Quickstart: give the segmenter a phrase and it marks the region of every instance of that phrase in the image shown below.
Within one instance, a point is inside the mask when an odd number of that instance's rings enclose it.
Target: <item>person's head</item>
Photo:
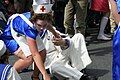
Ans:
[[[8,52],[4,43],[1,39],[0,42],[0,64],[5,64],[6,63],[7,65],[8,61]]]
[[[52,8],[51,10],[53,3],[53,1],[51,0],[33,0],[33,4],[32,7],[33,5],[33,10],[32,15],[30,19],[31,22],[34,22],[34,27],[36,27],[38,31],[43,31],[49,24],[50,23],[54,22],[53,21],[53,18],[51,12]]]
[[[52,15],[47,13],[45,14],[38,14],[34,13],[32,17],[30,19],[31,22],[34,22],[34,27],[36,27],[38,31],[41,31],[45,29],[45,27],[46,29],[48,25],[52,23],[53,19],[52,20]]]

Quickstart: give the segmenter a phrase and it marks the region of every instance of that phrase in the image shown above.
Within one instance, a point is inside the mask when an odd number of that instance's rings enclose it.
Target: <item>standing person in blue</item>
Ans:
[[[4,43],[1,39],[0,41],[0,80],[21,80],[21,78],[17,72],[14,68],[14,66],[13,68],[10,64],[9,66],[8,57],[8,52]]]
[[[114,34],[113,41],[113,60],[112,64],[113,62],[112,67],[112,76],[113,80],[120,80],[120,61],[119,63],[120,59],[120,22],[119,24],[120,20],[120,0],[115,0],[117,1],[113,0],[110,0],[111,8],[113,16],[115,21],[118,25],[118,26]]]
[[[40,71],[42,73],[44,80],[50,80],[50,78],[46,71],[43,63],[44,63],[46,55],[46,51],[43,43],[40,37],[39,32],[46,28],[53,33],[55,37],[59,37],[59,35],[53,28],[51,24],[52,17],[50,13],[52,5],[50,1],[48,0],[34,0],[33,5],[33,9],[34,13],[27,12],[27,13],[20,14],[16,14],[12,15],[9,19],[6,27],[2,35],[2,39],[3,39],[5,43],[7,48],[9,49],[11,53],[19,57],[19,61],[18,59],[13,66],[18,72],[31,65],[33,62],[33,60],[35,64],[34,69],[32,77],[31,75],[32,80],[39,80],[39,77],[36,77],[38,72]]]

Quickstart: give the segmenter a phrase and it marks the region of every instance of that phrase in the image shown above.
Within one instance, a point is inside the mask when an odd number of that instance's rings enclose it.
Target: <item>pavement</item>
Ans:
[[[94,30],[89,31],[90,33],[91,31],[90,36],[86,37],[86,39],[89,43],[89,46],[87,46],[88,51],[90,56],[92,60],[92,62],[88,67],[87,65],[86,72],[90,75],[92,75],[98,77],[98,80],[112,80],[112,76],[111,72],[112,74],[112,68],[111,70],[112,66],[112,40],[110,41],[100,41],[96,39],[97,35],[96,33],[98,32],[92,32],[94,31],[98,31],[95,29],[96,30],[92,29]],[[31,78],[30,78],[32,74],[32,66],[30,66],[28,71],[26,72],[24,72],[20,73],[20,75],[22,79],[23,80],[31,80]],[[18,58],[14,56],[11,55],[10,58],[10,64],[12,65]],[[41,78],[41,75],[40,76]]]

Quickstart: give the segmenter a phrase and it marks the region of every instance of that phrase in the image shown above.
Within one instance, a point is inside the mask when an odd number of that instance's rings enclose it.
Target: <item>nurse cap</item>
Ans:
[[[6,51],[6,47],[3,41],[1,39],[0,42],[0,56],[2,56]]]
[[[33,6],[32,4],[34,13],[49,13],[52,9],[51,10],[53,3],[53,1],[51,0],[33,0]]]

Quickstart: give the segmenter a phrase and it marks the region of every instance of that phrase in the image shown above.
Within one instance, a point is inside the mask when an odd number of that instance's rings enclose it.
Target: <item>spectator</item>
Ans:
[[[99,40],[111,40],[111,38],[109,38],[107,34],[104,33],[105,28],[108,22],[109,16],[110,16],[110,12],[108,0],[103,0],[105,1],[101,0],[91,0],[91,8],[89,9],[94,10],[100,12],[104,13],[103,14],[102,19],[101,17],[100,28],[97,38]]]
[[[14,1],[12,0],[4,0],[4,5],[7,11],[7,14],[9,18],[11,15],[16,13],[16,11],[14,5]]]
[[[50,13],[49,13],[51,10],[52,4],[44,2],[44,1],[42,2],[39,0],[33,0],[36,2],[33,2],[33,11],[35,12],[31,13],[29,12],[21,14],[15,14],[10,17],[7,24],[5,29],[2,35],[2,39],[3,39],[5,43],[7,48],[9,49],[11,53],[19,57],[19,60],[16,61],[14,65],[13,65],[18,72],[29,66],[33,63],[33,61],[35,62],[35,66],[32,77],[31,76],[32,80],[38,79],[40,78],[35,76],[37,76],[36,73],[40,71],[42,71],[41,72],[43,76],[44,80],[50,80],[50,78],[46,71],[44,66],[43,63],[45,60],[46,55],[46,51],[44,47],[44,45],[39,35],[38,34],[45,28],[46,28],[51,31],[54,35],[55,37],[59,37],[59,35],[52,27],[51,23],[52,17]],[[51,1],[47,0],[45,1],[50,2]],[[46,3],[45,4],[45,5],[42,4]]]
[[[0,0],[0,30],[3,30],[6,24],[7,20],[6,17],[7,19],[7,14],[6,16],[7,12],[6,9],[3,4],[2,0]]]
[[[87,9],[87,6],[88,0],[69,0],[69,1],[65,8],[65,15],[64,24],[66,31],[65,29],[65,33],[67,33],[71,35],[74,35],[76,30],[77,34],[79,32],[83,34],[84,35],[85,35],[85,31],[86,27],[85,21]],[[75,29],[74,30],[73,24],[74,26],[74,20],[76,20],[77,25]],[[74,19],[74,15],[76,18],[77,19]]]
[[[14,0],[14,5],[17,13],[19,13],[30,12],[32,7],[32,4],[33,0]]]
[[[7,50],[6,51],[6,47],[3,41],[1,39],[0,42],[0,80],[23,80],[21,78],[17,72],[14,68],[14,66],[13,68],[10,64],[9,66],[8,57],[9,57],[8,54],[9,54]]]
[[[53,15],[56,29],[62,33],[65,33],[64,20],[64,13],[65,7],[69,0],[55,0],[55,2],[52,8],[53,10],[54,15],[53,13]]]

